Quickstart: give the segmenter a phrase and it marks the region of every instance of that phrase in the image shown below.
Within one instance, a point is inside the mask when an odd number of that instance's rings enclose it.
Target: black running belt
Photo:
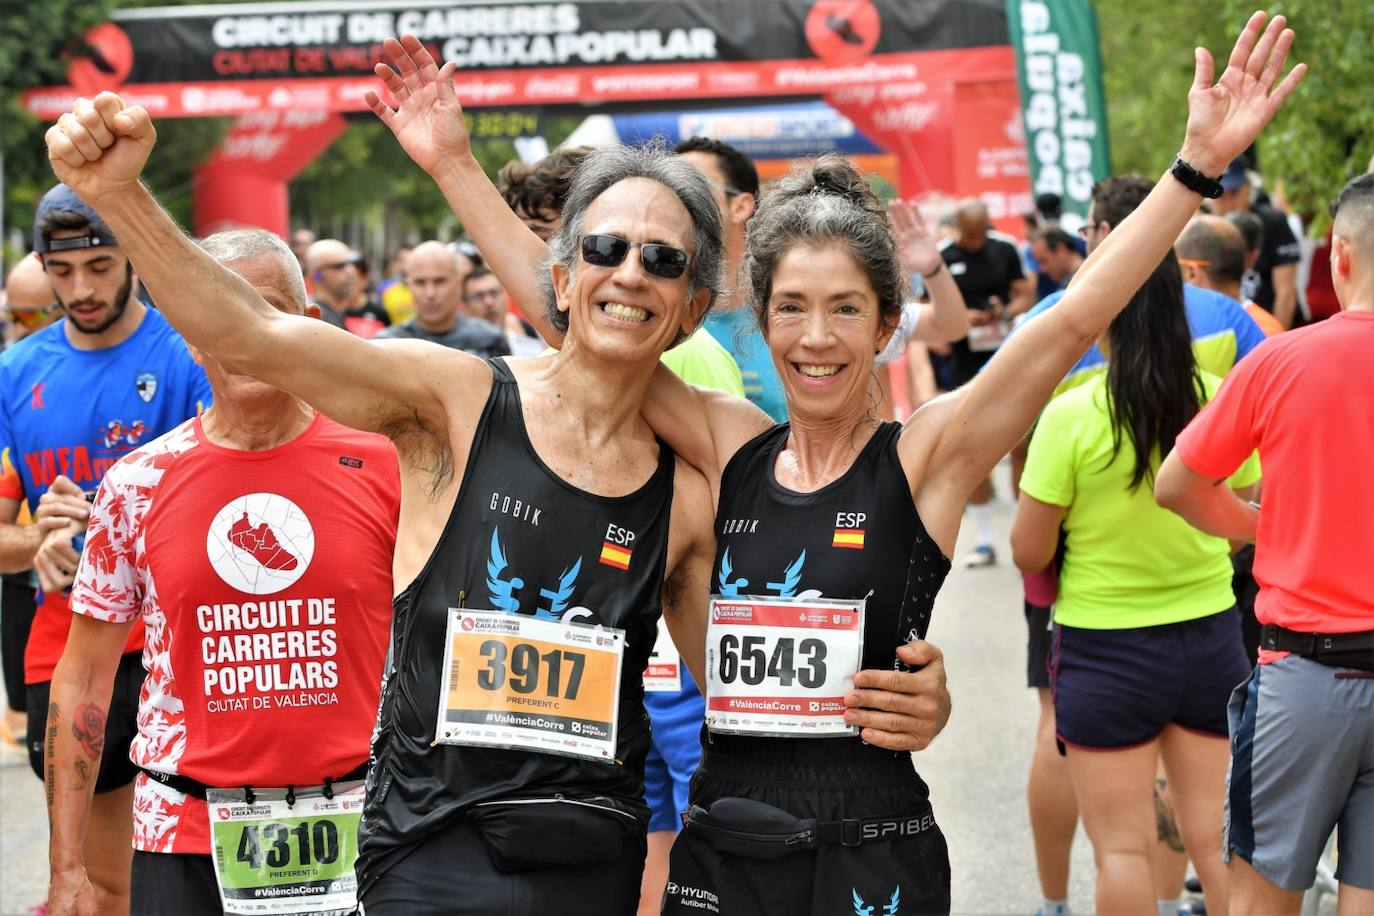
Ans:
[[[207,796],[207,790],[211,788],[242,788],[247,796],[251,796],[253,791],[251,786],[221,787],[212,787],[186,776],[165,774],[140,767],[139,769],[150,778],[176,791],[204,801]],[[337,777],[326,777],[322,782],[326,789],[326,797],[332,796],[332,784],[366,778],[369,764],[364,762],[348,773]]]

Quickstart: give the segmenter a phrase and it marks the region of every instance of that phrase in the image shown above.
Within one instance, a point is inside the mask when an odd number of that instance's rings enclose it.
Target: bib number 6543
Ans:
[[[851,688],[862,657],[864,601],[787,599],[748,596],[737,598],[714,597],[711,601],[707,632],[706,722],[711,731],[737,734],[812,737],[852,735],[857,730],[844,721],[844,694]]]
[[[813,689],[820,687],[826,681],[826,666],[827,646],[823,639],[811,637],[798,639],[788,636],[779,637],[774,642],[770,653],[768,646],[769,640],[766,636],[750,635],[741,636],[727,633],[720,638],[718,676],[721,683],[731,684],[737,681],[755,687],[770,678],[783,687],[790,687],[795,683],[804,688]]]

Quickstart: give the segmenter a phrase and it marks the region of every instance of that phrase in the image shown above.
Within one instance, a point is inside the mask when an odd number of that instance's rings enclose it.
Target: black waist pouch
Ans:
[[[685,819],[685,829],[700,837],[720,852],[756,859],[779,859],[803,850],[815,848],[817,844],[816,819],[799,818],[781,809],[757,801],[734,797],[725,797],[715,801],[708,809],[693,805]]]
[[[794,853],[827,845],[854,847],[873,842],[890,842],[914,838],[938,829],[928,801],[903,812],[829,821],[797,817],[782,809],[753,800],[735,797],[716,799],[709,809],[694,805],[684,819],[686,830],[722,853],[757,859],[779,859]]]
[[[644,856],[645,826],[631,809],[623,803],[605,796],[571,797],[556,795],[551,797],[512,799],[481,803],[471,809],[467,816],[481,834],[497,869],[506,873],[571,866],[595,865],[619,860],[626,855]]]

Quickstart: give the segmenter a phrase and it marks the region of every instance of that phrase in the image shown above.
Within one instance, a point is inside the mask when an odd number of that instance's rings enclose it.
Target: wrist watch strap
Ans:
[[[1204,175],[1180,157],[1176,156],[1171,166],[1170,171],[1174,178],[1190,190],[1201,195],[1205,198],[1216,199],[1220,197],[1223,191],[1223,187],[1218,180]]]

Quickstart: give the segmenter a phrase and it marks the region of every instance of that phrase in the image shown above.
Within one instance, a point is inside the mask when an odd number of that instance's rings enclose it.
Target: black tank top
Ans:
[[[395,600],[391,644],[374,741],[362,840],[363,874],[372,879],[403,851],[480,801],[565,794],[608,795],[642,812],[643,764],[649,744],[648,720],[643,705],[642,673],[655,640],[667,553],[669,518],[674,488],[674,454],[660,440],[658,467],[648,482],[627,497],[601,497],[575,488],[550,470],[538,457],[527,435],[516,381],[503,361],[491,360],[494,383],[476,431],[460,491],[448,521],[424,570]],[[448,608],[458,607],[461,592],[468,607],[620,628],[627,631],[620,690],[617,762],[606,763],[538,753],[434,744]],[[617,545],[633,538],[627,567],[600,559],[612,528]]]
[[[897,451],[902,425],[891,422],[881,425],[844,475],[811,494],[796,493],[780,486],[773,471],[777,457],[787,440],[790,426],[780,425],[748,442],[729,461],[722,477],[716,526],[717,548],[711,589],[715,595],[858,599],[867,597],[862,668],[892,668],[897,662],[895,647],[926,632],[935,597],[951,567],[919,519]],[[708,736],[704,767],[747,772],[755,762],[761,767],[796,767],[817,773],[838,765],[912,773],[909,753],[896,754],[863,744],[857,737],[784,739],[718,734]]]

